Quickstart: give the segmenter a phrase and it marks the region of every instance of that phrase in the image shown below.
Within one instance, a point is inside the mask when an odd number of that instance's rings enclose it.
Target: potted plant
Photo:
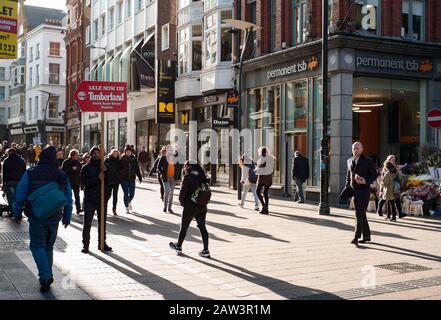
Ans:
[[[437,170],[436,165],[437,165],[436,161],[435,154],[431,154],[426,157],[426,162],[429,169],[430,174],[433,180],[437,179]]]

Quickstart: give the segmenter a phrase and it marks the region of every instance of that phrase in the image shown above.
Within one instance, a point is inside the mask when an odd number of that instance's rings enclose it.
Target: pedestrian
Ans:
[[[262,147],[258,149],[259,160],[258,158],[257,163],[257,167],[254,172],[258,175],[257,186],[257,195],[261,203],[263,208],[260,214],[265,214],[266,216],[269,212],[269,189],[272,184],[272,176],[274,168],[274,163],[275,159],[267,147]],[[263,191],[263,197],[262,194],[262,189]]]
[[[105,179],[105,174],[101,172],[101,150],[97,147],[93,147],[90,151],[91,159],[89,163],[82,167],[81,172],[81,181],[84,188],[84,220],[82,236],[83,240],[83,246],[82,253],[88,254],[90,245],[90,232],[93,219],[95,212],[97,212],[98,220],[98,244],[99,242],[98,251],[101,246],[101,241],[100,237],[101,231],[101,181]],[[112,251],[112,248],[107,245],[106,240],[106,229],[107,209],[105,203],[104,214],[104,223],[103,221],[104,229],[103,231],[104,235],[104,251]]]
[[[23,159],[25,162],[26,164],[28,161],[27,151],[28,149],[26,143],[23,143],[20,149],[20,154]]]
[[[396,221],[397,211],[396,204],[396,200],[400,198],[399,188],[398,191],[395,186],[397,181],[397,173],[396,166],[391,162],[386,162],[383,169],[384,174],[382,178],[381,184],[382,190],[382,200],[386,201],[387,211],[387,216],[385,220]]]
[[[22,219],[22,213],[24,208],[29,224],[30,248],[37,265],[41,292],[45,292],[49,290],[50,286],[53,282],[53,273],[52,269],[53,261],[53,249],[57,236],[59,222],[61,221],[65,228],[70,224],[72,212],[72,191],[68,180],[65,174],[58,168],[56,160],[56,149],[53,147],[49,147],[42,150],[39,162],[37,166],[27,170],[23,176],[17,188],[16,200],[13,205],[13,212],[16,220],[19,224]],[[42,194],[42,190],[48,191]],[[56,188],[51,188],[53,184]]]
[[[155,173],[157,173],[157,176],[158,182],[160,186],[160,191],[161,199],[163,202],[164,198],[164,187],[163,182],[158,170],[159,161],[160,161],[162,156],[166,155],[167,151],[166,146],[162,147],[160,155],[157,157],[149,173],[149,176],[151,176]]]
[[[89,162],[90,164],[91,157],[89,152],[87,152],[83,155],[82,159],[81,164],[82,167],[88,164]]]
[[[27,157],[29,165],[29,167],[34,167],[36,164],[36,153],[33,144],[30,144],[28,149],[27,152]]]
[[[110,153],[105,161],[105,163],[107,170],[106,174],[107,184],[109,188],[108,193],[107,201],[109,201],[111,196],[113,195],[113,205],[112,210],[114,215],[117,216],[117,211],[116,211],[118,199],[118,192],[119,186],[121,182],[121,165],[120,154],[117,149],[112,149]]]
[[[303,185],[305,181],[309,179],[309,164],[308,159],[301,154],[300,151],[295,151],[294,156],[292,163],[292,178],[296,184],[298,197],[299,197],[298,203],[304,203],[305,201],[304,193],[303,189]]]
[[[173,214],[172,206],[173,202],[174,191],[176,184],[176,182],[180,180],[181,176],[182,166],[178,161],[178,152],[173,150],[172,146],[168,146],[166,154],[162,156],[159,162],[158,167],[158,171],[161,176],[164,188],[164,206],[163,213],[167,212]]]
[[[35,162],[38,163],[40,158],[40,153],[41,155],[42,150],[41,146],[38,144],[34,146],[35,154]]]
[[[169,245],[171,249],[175,250],[177,254],[182,254],[182,246],[188,229],[192,220],[196,218],[197,225],[201,234],[203,242],[203,249],[199,254],[201,257],[210,258],[209,245],[209,237],[206,225],[207,206],[211,196],[211,191],[200,192],[199,190],[209,190],[206,174],[200,164],[191,164],[188,160],[184,165],[184,175],[179,196],[179,200],[184,209],[183,210],[181,221],[181,225],[177,242],[170,242]],[[194,194],[198,191],[198,196]]]
[[[81,164],[79,160],[79,151],[72,148],[69,154],[69,158],[65,160],[62,164],[61,168],[66,174],[69,180],[74,196],[75,200],[76,212],[78,216],[82,211],[80,198],[81,176]]]
[[[397,164],[395,155],[389,155],[386,159],[381,174],[380,183],[387,171],[386,170],[386,163],[390,162],[394,167],[395,169],[396,179],[398,182],[397,186],[400,186],[399,182],[401,173],[401,166]],[[378,203],[377,209],[377,213],[381,218],[383,215],[383,207],[386,202],[382,196],[383,191],[380,185],[380,192],[381,198]],[[406,216],[402,211],[401,201],[400,197],[399,197],[395,199],[395,207],[398,213],[399,218],[403,218]]]
[[[138,163],[133,153],[131,146],[127,145],[124,150],[124,154],[121,158],[121,174],[120,178],[121,180],[121,184],[124,194],[124,202],[127,215],[133,210],[131,203],[134,197],[135,193],[136,181],[136,177],[138,177],[140,183],[142,183],[142,176],[139,168]]]
[[[138,155],[138,162],[143,178],[145,178],[145,176],[147,169],[148,158],[148,154],[146,150],[145,146],[142,146],[142,150]]]
[[[16,190],[19,183],[23,176],[26,171],[26,164],[24,160],[18,155],[16,149],[11,148],[6,151],[7,156],[3,163],[3,191],[5,192],[7,200],[9,205],[12,206],[15,200],[16,196]]]
[[[59,166],[59,168],[61,168],[63,163],[65,159],[64,158],[64,152],[60,150],[60,151],[57,152],[57,162]]]
[[[378,177],[377,169],[374,161],[363,154],[363,145],[359,142],[355,142],[352,146],[353,157],[347,160],[347,172],[345,189],[342,194],[350,189],[349,193],[354,196],[354,200],[356,217],[356,225],[355,236],[351,243],[357,245],[359,243],[359,239],[363,234],[363,238],[360,243],[365,243],[371,240],[371,233],[366,213],[370,197],[370,186]]]
[[[244,154],[240,159],[240,166],[242,170],[241,184],[243,189],[242,192],[241,202],[239,204],[240,207],[243,208],[245,203],[247,194],[251,190],[254,196],[255,210],[258,211],[260,210],[259,205],[259,199],[257,195],[257,185],[256,187],[257,180],[257,176],[255,172],[256,165],[252,159],[248,156]]]

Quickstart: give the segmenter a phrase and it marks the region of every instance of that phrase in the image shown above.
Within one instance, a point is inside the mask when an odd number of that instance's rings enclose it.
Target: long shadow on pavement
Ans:
[[[208,214],[213,214],[226,216],[230,216],[238,219],[247,220],[247,218],[239,216],[233,213],[225,211],[217,210],[208,208]]]
[[[370,242],[368,246],[363,246],[359,245],[358,248],[368,250],[373,250],[391,253],[407,256],[414,257],[426,260],[436,261],[437,262],[441,262],[441,256],[438,256],[418,251],[402,248],[385,244],[381,244],[376,242]],[[377,248],[372,247],[371,245],[388,248],[391,249],[396,249],[394,250],[389,250]]]
[[[314,300],[315,298],[318,300],[341,300],[341,298],[331,293],[316,289],[295,285],[279,279],[257,273],[236,265],[231,264],[214,258],[211,258],[204,261],[190,256],[183,255],[183,256],[198,262],[225,272],[249,282],[267,288],[272,292],[288,299],[308,299]],[[227,266],[224,267],[208,262],[209,260]],[[225,268],[227,267],[232,269]]]
[[[272,211],[271,216],[277,217],[283,219],[316,225],[321,226],[338,229],[339,230],[354,231],[354,226],[353,226],[336,221],[310,217],[294,215],[293,214],[273,213]],[[372,231],[372,234],[375,235],[387,237],[391,237],[406,240],[414,240],[413,238],[409,238],[398,234],[382,232],[378,231]]]
[[[124,274],[138,283],[162,295],[165,299],[176,300],[194,300],[201,299],[210,300],[206,297],[199,296],[164,278],[150,272],[114,253],[108,253],[107,255],[131,269],[136,270],[136,273],[118,265],[108,260],[101,256],[91,253],[90,255],[115,269]],[[139,280],[148,278],[148,283],[144,283]]]

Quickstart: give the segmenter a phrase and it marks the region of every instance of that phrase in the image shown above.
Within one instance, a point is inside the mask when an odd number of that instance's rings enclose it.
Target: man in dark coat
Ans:
[[[76,211],[78,215],[82,212],[81,205],[80,197],[81,175],[81,164],[79,160],[79,154],[78,150],[72,149],[70,152],[68,159],[64,160],[61,167],[62,171],[64,171],[68,177],[70,184],[74,194],[75,199]]]
[[[167,154],[162,156],[158,164],[157,172],[161,177],[163,183],[164,189],[164,207],[163,212],[166,213],[167,211],[172,214],[174,213],[172,209],[173,199],[174,190],[176,185],[176,182],[181,180],[181,174],[183,165],[179,163],[178,158],[178,152],[173,150],[170,146],[167,150]]]
[[[294,155],[292,167],[292,178],[295,182],[297,187],[297,191],[299,198],[298,203],[304,203],[305,198],[304,197],[303,185],[309,177],[309,166],[308,159],[302,155],[299,151],[296,151]]]
[[[27,151],[27,147],[26,143],[23,143],[22,147],[20,149],[20,154],[23,159],[25,162],[26,164],[28,160]]]
[[[27,152],[27,157],[30,168],[31,167],[35,166],[36,162],[36,153],[33,144],[30,144],[28,149]]]
[[[347,160],[347,172],[345,189],[352,189],[352,193],[354,196],[354,201],[356,213],[356,225],[355,236],[351,243],[357,245],[359,241],[358,240],[363,233],[363,238],[360,243],[371,241],[371,234],[366,214],[367,209],[370,197],[370,185],[377,179],[378,175],[377,169],[374,161],[363,154],[363,146],[359,141],[353,144],[352,149],[353,157]]]
[[[136,186],[136,177],[138,177],[140,183],[142,183],[142,176],[136,158],[133,154],[133,150],[131,146],[127,145],[124,150],[124,154],[121,158],[120,164],[121,168],[121,172],[120,176],[121,182],[121,186],[123,190],[124,196],[124,202],[126,209],[126,213],[129,214],[133,210],[132,207],[131,202],[134,198]]]
[[[142,148],[142,150],[138,155],[138,159],[139,167],[140,167],[143,178],[145,178],[145,174],[147,170],[148,156],[148,154],[146,150],[144,145]]]
[[[12,206],[15,200],[16,189],[26,170],[26,164],[24,160],[18,155],[16,149],[11,148],[6,151],[7,158],[4,160],[3,167],[3,190],[5,191],[9,205]]]
[[[93,147],[90,151],[91,159],[89,163],[82,167],[81,172],[81,182],[84,187],[84,221],[82,237],[83,237],[83,246],[82,253],[89,254],[90,232],[95,211],[97,211],[98,219],[98,242],[100,242],[101,224],[101,181],[105,179],[105,174],[100,173],[101,159],[101,150],[97,147]],[[107,209],[105,205],[104,220],[104,236],[106,233],[106,227]],[[112,248],[108,246],[106,242],[104,244],[104,251],[112,251]],[[107,239],[105,235],[104,241]]]

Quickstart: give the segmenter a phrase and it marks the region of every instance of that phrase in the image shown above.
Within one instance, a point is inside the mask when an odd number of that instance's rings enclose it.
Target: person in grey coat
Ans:
[[[304,203],[305,199],[304,195],[303,186],[305,182],[309,177],[309,166],[308,159],[302,155],[299,151],[295,151],[294,156],[292,163],[292,177],[297,187],[297,191],[299,198],[298,203]]]

